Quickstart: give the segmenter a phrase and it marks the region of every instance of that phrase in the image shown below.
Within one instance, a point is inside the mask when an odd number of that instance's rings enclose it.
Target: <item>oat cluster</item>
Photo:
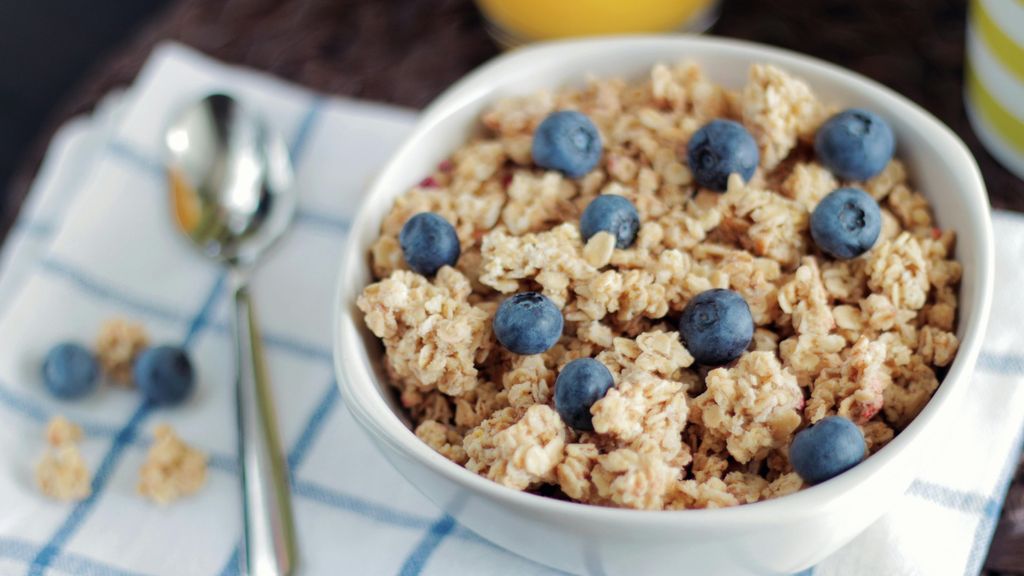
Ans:
[[[169,425],[158,425],[154,431],[154,440],[148,452],[146,460],[139,470],[138,493],[159,504],[164,505],[196,492],[205,484],[207,461],[206,455],[183,442]],[[45,435],[48,447],[36,466],[35,477],[37,486],[44,495],[60,501],[80,501],[90,496],[92,476],[78,448],[78,443],[82,437],[82,428],[62,416],[58,415],[51,419],[46,426]]]
[[[35,471],[35,480],[38,488],[44,495],[57,500],[69,502],[83,500],[91,494],[91,474],[77,446],[82,436],[81,428],[62,416],[56,416],[48,422],[45,432],[45,436],[48,446],[42,457],[37,463]]]
[[[156,427],[154,431],[154,441],[148,452],[147,457],[139,472],[138,492],[143,496],[161,505],[165,505],[185,496],[195,493],[205,484],[207,461],[205,454],[186,444],[170,426],[164,424]]]
[[[96,343],[96,354],[103,371],[113,383],[125,386],[130,386],[134,384],[133,380],[132,369],[135,358],[149,345],[149,338],[143,325],[117,318],[113,318],[104,323],[101,328]]]
[[[810,144],[817,128],[835,109],[819,101],[807,84],[772,66],[753,65],[746,85],[736,92],[710,82],[695,64],[657,65],[642,83],[600,78],[581,87],[503,99],[481,117],[484,130],[394,203],[370,252],[375,279],[357,301],[369,328],[383,342],[385,367],[415,425],[415,434],[449,460],[518,491],[556,488],[576,502],[642,509],[681,509],[732,506],[790,494],[804,486],[788,462],[788,447],[796,431],[829,415],[842,414],[861,426],[872,454],[917,416],[939,384],[940,374],[956,355],[957,288],[962,268],[953,258],[954,234],[936,227],[927,200],[913,188],[898,158],[870,182],[841,182],[814,160]],[[731,288],[748,302],[756,327],[752,348],[732,364],[712,369],[697,366],[676,333],[673,322],[690,298],[709,288]],[[808,232],[810,212],[826,194],[842,185],[860,186],[879,202],[884,223],[876,247],[857,259],[837,262],[817,250]],[[697,188],[681,154],[694,131],[715,117],[742,121],[760,146],[761,166],[749,183],[734,175],[722,195]],[[605,151],[599,167],[576,181],[531,165],[531,132],[548,113],[562,108],[583,111],[600,129]],[[517,357],[497,344],[489,326],[498,304],[512,293],[539,290],[562,308],[566,326],[559,344],[543,354]],[[452,223],[463,247],[460,261],[430,279],[406,270],[397,237],[406,219],[421,211],[434,211]],[[592,407],[594,432],[577,432],[564,424],[553,407],[553,387],[560,368],[579,357],[595,357],[610,369],[617,385]],[[623,194],[638,208],[642,223],[634,246],[617,250],[609,234],[597,234],[584,244],[578,228],[579,213],[599,194]]]

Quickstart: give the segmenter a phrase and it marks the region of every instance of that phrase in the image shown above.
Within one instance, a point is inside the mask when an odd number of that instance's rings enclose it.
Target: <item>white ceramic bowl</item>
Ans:
[[[626,574],[700,574],[791,573],[810,567],[846,543],[886,511],[907,488],[919,466],[940,441],[969,383],[989,314],[993,269],[993,244],[986,190],[973,158],[958,137],[926,111],[875,82],[813,58],[750,43],[703,37],[670,36],[604,38],[553,43],[514,51],[492,61],[455,84],[425,111],[415,129],[368,190],[364,205],[352,229],[339,278],[335,324],[335,358],[338,381],[349,409],[389,461],[419,490],[470,529],[501,546],[536,561],[575,573]],[[940,388],[922,413],[886,447],[847,473],[825,483],[779,499],[726,509],[648,512],[581,505],[514,491],[467,471],[426,447],[408,428],[380,367],[381,345],[365,327],[354,301],[371,280],[367,253],[392,202],[465,141],[478,126],[478,115],[499,97],[582,82],[587,74],[640,79],[658,62],[674,62],[685,58],[696,60],[714,81],[733,88],[744,84],[749,64],[772,63],[808,81],[825,102],[870,108],[888,119],[896,134],[899,156],[907,163],[914,182],[931,200],[939,223],[958,232],[957,256],[963,264],[958,334],[962,346]]]

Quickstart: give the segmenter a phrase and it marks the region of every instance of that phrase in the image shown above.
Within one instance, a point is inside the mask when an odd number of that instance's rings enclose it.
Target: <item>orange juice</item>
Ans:
[[[477,0],[479,7],[494,28],[495,34],[502,42],[540,40],[577,36],[624,33],[661,32],[680,30],[698,30],[706,27],[717,0]]]

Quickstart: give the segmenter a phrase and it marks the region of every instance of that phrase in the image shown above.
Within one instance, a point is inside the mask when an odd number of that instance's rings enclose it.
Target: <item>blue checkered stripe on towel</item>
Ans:
[[[304,511],[310,507],[341,510],[372,523],[420,534],[394,570],[403,575],[421,574],[441,545],[450,538],[491,548],[488,553],[500,558],[503,553],[462,527],[448,514],[425,514],[339,488],[326,481],[307,477],[303,472],[315,445],[333,421],[348,416],[340,410],[341,399],[330,375],[317,385],[322,390],[304,417],[296,438],[287,449],[293,495],[300,504],[297,513],[301,525]],[[26,574],[68,573],[106,576],[147,573],[120,567],[111,560],[68,549],[68,545],[100,507],[114,476],[129,453],[145,450],[152,440],[144,427],[160,414],[142,402],[131,408],[119,424],[102,419],[78,419],[90,439],[103,439],[107,446],[94,471],[91,497],[68,507],[56,528],[42,541],[5,536],[0,541],[0,558],[22,564]],[[181,310],[110,283],[75,263],[50,254],[37,262],[31,276],[62,284],[62,289],[74,292],[87,305],[98,303],[145,322],[177,327],[177,341],[197,354],[202,345],[214,339],[227,340],[229,326],[220,312],[226,295],[224,274],[213,274],[205,286],[194,310]],[[991,535],[1016,458],[1016,452],[1008,460],[993,491],[982,495],[926,482],[914,482],[909,495],[978,517],[967,574],[977,571]],[[326,339],[304,340],[295,335],[267,330],[263,339],[274,361],[288,356],[291,361],[318,366],[330,374],[330,353]],[[14,417],[42,424],[58,412],[60,407],[35,398],[10,382],[0,381],[0,422]],[[297,235],[307,229],[340,245],[344,240],[348,225],[347,215],[341,210],[331,213],[303,208],[296,219]],[[112,141],[103,155],[139,177],[159,183],[164,177],[158,161],[122,142]],[[291,152],[300,170],[326,104],[319,98],[309,105],[292,137]],[[984,354],[978,368],[982,374],[1024,374],[1024,360],[1021,356]],[[224,476],[233,483],[238,473],[237,456],[229,451],[209,450],[211,474]],[[60,221],[20,221],[14,233],[44,238],[57,234],[65,223]],[[225,549],[219,574],[238,574],[238,543],[231,549]],[[344,555],[361,553],[340,543],[326,554]]]
[[[108,447],[93,475],[91,496],[70,507],[59,526],[43,544],[4,536],[0,541],[0,557],[25,563],[26,574],[42,574],[55,571],[104,575],[141,574],[86,555],[65,551],[65,546],[101,501],[111,477],[127,450],[145,450],[153,438],[140,432],[143,423],[154,417],[155,410],[141,401],[120,426],[78,419],[87,437],[108,438]],[[341,400],[333,377],[322,383],[322,393],[305,420],[301,433],[287,452],[294,497],[320,506],[341,509],[377,522],[424,533],[401,564],[400,574],[419,574],[442,539],[449,537],[483,543],[477,536],[461,527],[446,513],[433,518],[394,507],[303,478],[299,470],[328,420],[337,417]],[[192,349],[203,332],[227,338],[228,322],[213,318],[213,311],[225,296],[225,276],[217,273],[198,309],[192,312],[173,309],[111,286],[78,266],[47,255],[37,262],[32,272],[66,284],[86,300],[102,301],[127,316],[145,322],[160,321],[180,325],[179,343]],[[272,353],[291,355],[304,362],[320,364],[330,370],[331,354],[326,342],[310,342],[267,331],[264,335],[265,346]],[[25,418],[43,424],[59,412],[59,407],[49,406],[20,392],[8,383],[0,381],[0,409],[12,417]],[[114,141],[108,144],[105,155],[148,178],[162,180],[165,174],[159,162],[135,151],[123,143]],[[296,227],[312,227],[331,234],[335,242],[343,242],[348,226],[348,218],[300,209],[295,220]],[[325,103],[318,99],[306,111],[290,147],[294,161],[300,165],[304,148]],[[21,219],[12,231],[12,239],[19,234],[46,241],[60,229],[62,223]],[[239,473],[236,454],[210,452],[208,465],[217,473],[234,476]],[[226,553],[220,574],[238,574],[238,546]]]

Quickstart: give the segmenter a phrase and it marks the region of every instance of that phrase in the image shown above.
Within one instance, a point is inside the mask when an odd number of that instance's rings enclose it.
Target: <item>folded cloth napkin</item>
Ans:
[[[165,45],[156,50],[132,89],[108,101],[92,118],[73,121],[56,138],[25,209],[0,259],[0,574],[136,574],[205,575],[236,574],[240,518],[232,391],[233,369],[222,273],[194,253],[171,226],[161,152],[160,130],[182,104],[212,90],[229,91],[261,111],[291,144],[301,199],[295,228],[258,272],[252,287],[262,325],[282,436],[290,466],[301,557],[306,574],[541,574],[554,572],[488,544],[429,503],[379,456],[342,406],[330,365],[331,306],[336,267],[348,225],[368,178],[406,134],[415,116],[410,112],[378,105],[320,97],[269,77],[215,63],[181,46]],[[1024,418],[1024,361],[1018,353],[1024,305],[1009,289],[1024,282],[1024,218],[1000,212],[995,218],[998,248],[996,311],[976,378],[946,447],[893,510],[858,539],[812,570],[816,574],[970,574],[979,571],[1019,449]],[[182,407],[148,409],[134,391],[107,386],[79,401],[61,403],[44,392],[39,361],[53,343],[64,340],[92,341],[101,323],[116,316],[142,321],[155,341],[183,343],[191,352],[198,375],[197,391]],[[197,494],[160,508],[137,495],[138,473],[157,424],[170,423],[186,441],[210,455],[207,485]],[[33,465],[44,449],[43,426],[55,414],[64,414],[85,429],[81,451],[94,476],[91,496],[75,505],[44,498],[33,485]]]

